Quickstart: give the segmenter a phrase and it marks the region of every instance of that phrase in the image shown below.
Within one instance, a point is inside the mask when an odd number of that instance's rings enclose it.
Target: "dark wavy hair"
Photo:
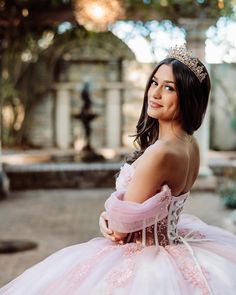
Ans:
[[[190,135],[191,135],[201,126],[206,110],[208,102],[211,84],[210,83],[209,75],[204,65],[198,60],[199,65],[204,66],[204,71],[207,75],[201,83],[194,73],[183,63],[173,58],[166,58],[157,65],[151,74],[149,78],[145,89],[142,110],[136,128],[136,132],[134,142],[139,148],[131,156],[127,158],[127,162],[132,163],[145,151],[147,147],[154,143],[159,138],[159,123],[157,119],[149,117],[147,113],[148,101],[148,92],[152,82],[153,77],[158,69],[162,65],[171,65],[176,82],[176,89],[179,100],[180,110],[180,119],[184,130]]]

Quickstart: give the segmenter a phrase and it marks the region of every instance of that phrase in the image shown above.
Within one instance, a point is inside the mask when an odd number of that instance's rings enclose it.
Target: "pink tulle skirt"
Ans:
[[[100,294],[105,295],[112,294],[129,295],[133,294],[138,295],[154,294],[167,295],[236,295],[236,236],[220,228],[208,225],[192,215],[182,214],[178,224],[179,232],[183,238],[181,243],[164,247],[150,246],[146,247],[141,244],[129,243],[122,246],[102,238],[95,238],[86,243],[76,245],[65,248],[55,253],[36,265],[27,270],[21,275],[7,285],[0,289],[0,294],[9,295],[76,295]]]

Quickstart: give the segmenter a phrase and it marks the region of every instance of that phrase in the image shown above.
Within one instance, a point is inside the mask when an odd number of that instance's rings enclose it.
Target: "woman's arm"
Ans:
[[[124,200],[133,202],[142,203],[160,191],[162,186],[168,181],[170,170],[171,153],[163,146],[157,146],[157,147],[147,150],[140,159],[134,173],[133,177],[128,186],[124,196]]]
[[[168,180],[170,179],[171,175],[176,173],[176,157],[171,150],[162,146],[158,146],[151,150],[152,149],[147,150],[139,160],[133,176],[128,186],[124,196],[123,200],[138,203],[142,203],[157,193],[161,189],[164,184],[168,184]],[[128,234],[114,231],[108,228],[108,220],[105,212],[100,215],[100,229],[103,235],[107,238],[113,241],[123,241]]]
[[[162,186],[167,182],[171,173],[173,173],[173,166],[172,161],[173,156],[170,151],[162,146],[159,146],[154,149],[146,151],[140,159],[132,179],[129,184],[123,198],[124,201],[136,202],[137,203],[142,203],[160,191]],[[124,240],[127,234],[122,233],[114,231],[113,236],[118,240]]]

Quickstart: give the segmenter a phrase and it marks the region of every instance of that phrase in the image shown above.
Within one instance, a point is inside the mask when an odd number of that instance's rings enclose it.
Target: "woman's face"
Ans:
[[[172,70],[172,66],[163,64],[158,69],[154,75],[148,92],[148,102],[147,115],[155,119],[166,121],[170,121],[177,120],[179,116],[179,101],[177,93],[176,83],[174,75]]]

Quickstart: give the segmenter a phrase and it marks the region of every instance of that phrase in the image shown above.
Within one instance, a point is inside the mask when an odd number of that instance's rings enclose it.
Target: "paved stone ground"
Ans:
[[[84,242],[96,236],[100,235],[98,227],[98,218],[100,213],[103,209],[104,202],[111,192],[111,189],[94,189],[90,190],[46,190],[24,191],[12,192],[8,199],[0,202],[0,236],[1,240],[24,239],[28,239],[38,243],[38,248],[34,250],[13,254],[4,254],[0,255],[0,286],[12,279],[30,266],[43,259],[57,250],[69,245]],[[186,204],[185,211],[196,215],[208,223],[224,227],[226,218],[230,215],[231,211],[225,209],[222,205],[219,198],[216,194],[208,192],[193,192]]]

